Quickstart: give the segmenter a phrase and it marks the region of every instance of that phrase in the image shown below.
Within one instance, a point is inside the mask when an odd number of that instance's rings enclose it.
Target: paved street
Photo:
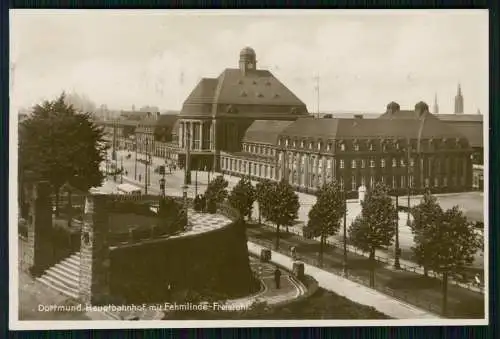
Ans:
[[[482,208],[482,192],[469,192],[469,193],[436,195],[439,201],[443,206],[443,208],[449,208],[457,204],[465,211],[476,216]],[[144,183],[144,176],[146,165],[137,162],[137,178],[141,177],[141,182],[134,180],[135,166],[135,153],[126,151],[117,151],[117,162],[119,168],[123,158],[123,164],[124,170],[128,172],[128,177],[124,181],[143,187]],[[399,216],[399,240],[403,258],[410,260],[412,255],[411,248],[413,245],[413,236],[410,229],[407,225],[408,214],[400,211]],[[299,223],[291,229],[296,232],[301,232],[303,225],[307,224],[309,211],[316,201],[316,197],[312,195],[297,192],[300,202],[299,215],[298,219]],[[166,174],[166,190],[167,194],[178,196],[182,196],[182,191],[184,171],[179,170]],[[196,172],[192,171],[192,184],[188,189],[188,196],[194,197],[195,193],[202,194],[206,188],[209,176],[208,172],[198,171],[196,182]],[[156,157],[152,157],[153,165],[147,167],[151,167],[151,186],[148,188],[149,192],[160,193],[159,186],[160,175],[153,172],[155,167],[164,164],[164,160]],[[361,205],[355,200],[349,200],[347,205],[348,209],[347,216],[347,224],[349,229],[352,222],[361,211]],[[474,267],[480,269],[484,268],[484,260],[483,253],[478,252],[475,257]],[[239,177],[224,175],[229,184],[228,188],[231,189],[237,184],[240,179]],[[393,258],[394,249],[392,247],[389,251],[377,250],[377,256],[388,258]],[[258,204],[254,203],[253,216],[254,220],[258,218]],[[399,202],[400,205],[407,205],[407,197],[400,197]],[[412,197],[410,204],[412,205],[420,200],[420,197]],[[342,236],[338,235],[329,239],[333,241],[337,241],[342,240]],[[137,159],[145,159],[144,155],[138,154]],[[210,172],[210,178],[214,179],[214,174]],[[126,159],[127,154],[131,154],[130,159]],[[117,178],[119,183],[120,177]]]

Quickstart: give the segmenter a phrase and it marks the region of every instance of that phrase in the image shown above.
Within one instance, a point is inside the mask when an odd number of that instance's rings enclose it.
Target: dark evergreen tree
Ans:
[[[32,179],[49,181],[56,197],[56,213],[58,213],[59,196],[61,187],[66,183],[80,190],[85,191],[92,187],[101,185],[104,177],[100,170],[100,163],[104,160],[106,151],[108,147],[105,143],[103,137],[103,129],[94,124],[89,113],[78,113],[72,106],[65,103],[65,94],[63,93],[54,101],[45,101],[39,105],[34,106],[32,115],[26,120],[21,123],[19,138],[19,159],[21,176],[29,172]]]
[[[391,245],[395,235],[397,218],[397,212],[390,196],[388,188],[382,184],[378,184],[365,196],[365,200],[362,203],[362,210],[361,215],[356,218],[349,230],[349,237],[351,242],[360,249],[369,253],[369,259],[371,263],[370,276],[370,286],[374,288],[375,280],[375,250],[381,248],[385,248]]]
[[[320,248],[319,257],[320,267],[323,263],[323,255],[324,245],[328,236],[337,234],[340,228],[342,218],[345,212],[346,208],[342,193],[338,184],[334,181],[323,185],[317,193],[317,200],[309,212],[309,218],[306,231],[314,237],[320,237]]]

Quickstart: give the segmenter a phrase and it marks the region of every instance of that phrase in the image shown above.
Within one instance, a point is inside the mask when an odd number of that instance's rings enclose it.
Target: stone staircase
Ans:
[[[79,299],[80,256],[80,252],[77,252],[46,270],[41,277],[36,278],[37,281],[55,290],[68,297],[75,299]],[[141,312],[128,311],[116,312],[112,312],[105,308],[100,311],[93,311],[85,312],[90,319],[97,320],[159,320],[163,318],[163,312],[159,312],[148,308]]]
[[[75,299],[79,299],[79,280],[80,252],[76,252],[67,258],[58,263],[47,270],[45,272],[41,277],[36,278],[37,281],[67,296]]]

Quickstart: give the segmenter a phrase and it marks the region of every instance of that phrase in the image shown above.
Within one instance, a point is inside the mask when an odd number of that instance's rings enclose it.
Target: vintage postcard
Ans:
[[[488,132],[488,12],[484,10],[369,11],[365,10],[278,11],[12,10],[10,14],[10,194],[10,324],[12,329],[163,328],[186,327],[460,325],[488,323]]]

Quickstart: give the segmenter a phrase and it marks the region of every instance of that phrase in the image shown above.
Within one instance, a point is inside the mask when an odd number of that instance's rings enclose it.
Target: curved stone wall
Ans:
[[[254,279],[250,268],[244,227],[236,221],[225,227],[204,233],[187,236],[154,240],[112,248],[109,253],[110,263],[109,277],[110,295],[120,301],[129,303],[160,302],[169,300],[170,293],[182,290],[198,291],[202,294],[216,294],[225,295],[229,297],[246,295],[252,292],[254,287]]]

